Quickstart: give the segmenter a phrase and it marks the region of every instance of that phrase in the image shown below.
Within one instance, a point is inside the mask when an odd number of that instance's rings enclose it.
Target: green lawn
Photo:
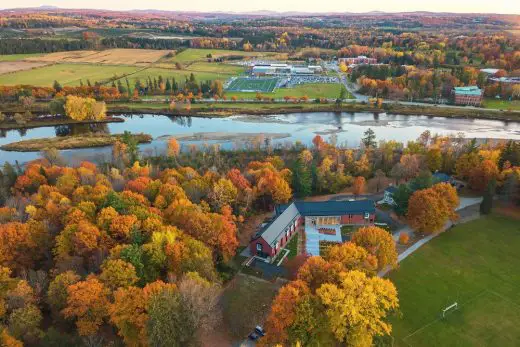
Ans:
[[[33,53],[31,54],[20,54],[4,55],[0,55],[0,62],[7,62],[18,61],[22,60],[26,58],[33,57],[38,57],[44,55],[41,53]]]
[[[224,321],[228,327],[231,335],[236,339],[244,339],[253,330],[256,325],[262,325],[269,311],[272,301],[276,294],[279,288],[279,284],[270,283],[266,281],[239,275],[226,287],[222,297],[223,315]]]
[[[137,79],[139,79],[144,82],[145,82],[149,76],[152,80],[161,76],[164,78],[169,77],[167,78],[175,77],[178,84],[183,84],[186,78],[189,78],[192,72],[195,76],[197,82],[213,80],[219,79],[221,80],[225,80],[231,76],[227,75],[224,75],[213,72],[194,72],[190,71],[182,70],[159,68],[153,68],[147,68],[127,77],[132,87]]]
[[[133,66],[96,65],[92,64],[57,64],[34,69],[8,74],[0,75],[0,85],[6,85],[27,84],[41,86],[51,86],[54,80],[58,81],[63,85],[79,85],[81,79],[85,85],[88,78],[92,84],[97,81],[102,81],[114,77],[115,75],[120,76],[134,72],[141,68]]]
[[[339,97],[341,84],[307,84],[291,88],[281,88],[276,90],[272,93],[264,93],[263,96],[275,98],[282,98],[286,96],[298,97],[307,96],[311,99],[320,98],[335,98]],[[239,99],[246,99],[255,98],[256,93],[232,92],[225,92],[228,97],[236,96]],[[351,95],[347,95],[347,98],[351,98]]]
[[[197,62],[190,65],[187,70],[191,71],[212,72],[227,74],[237,75],[241,74],[246,70],[243,66],[227,64],[223,63],[217,63],[211,62],[213,63],[203,62]]]
[[[509,101],[493,99],[485,99],[483,103],[485,108],[497,109],[504,110],[520,110],[520,100]]]
[[[209,49],[195,49],[191,48],[185,50],[173,57],[168,60],[163,60],[175,63],[178,62],[184,64],[192,63],[196,61],[202,61],[207,60],[207,55],[211,54],[213,58],[216,58],[233,55],[250,57],[254,56],[258,56],[271,55],[275,53],[259,52],[247,52],[235,50]]]
[[[399,269],[390,274],[390,278],[398,288],[402,318],[392,318],[395,346],[518,346],[520,342],[520,266],[520,221],[494,214],[475,221],[460,225],[439,236],[402,262]],[[441,310],[454,302],[460,304],[459,309],[449,314],[446,319],[441,319]]]

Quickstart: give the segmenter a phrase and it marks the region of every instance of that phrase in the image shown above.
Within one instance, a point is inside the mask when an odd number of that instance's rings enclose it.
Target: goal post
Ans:
[[[458,309],[458,304],[459,303],[455,302],[454,303],[446,307],[442,310],[442,318],[445,318],[446,314],[450,312]]]

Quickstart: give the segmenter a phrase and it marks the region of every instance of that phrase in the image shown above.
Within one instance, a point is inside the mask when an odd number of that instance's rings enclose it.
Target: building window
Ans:
[[[370,215],[369,213],[365,213],[364,216],[365,219],[369,219]]]
[[[257,243],[256,245],[256,249],[258,252],[262,252],[263,250],[263,245],[261,243]]]

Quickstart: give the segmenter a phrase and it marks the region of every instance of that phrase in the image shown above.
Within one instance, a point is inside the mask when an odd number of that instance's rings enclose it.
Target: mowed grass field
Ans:
[[[208,54],[212,54],[211,55],[213,59],[236,55],[237,56],[252,57],[269,56],[273,56],[277,53],[265,52],[249,52],[234,50],[207,49],[195,49],[191,48],[183,51],[171,58],[162,60],[165,62],[170,62],[174,63],[178,62],[182,64],[186,64],[203,61],[207,61]]]
[[[520,220],[494,214],[471,222],[459,225],[429,242],[401,263],[399,268],[390,274],[390,278],[397,287],[401,306],[402,318],[392,318],[394,342],[394,346],[493,346],[500,347],[520,345]],[[459,309],[449,313],[445,319],[441,318],[442,309],[455,302],[459,303]]]
[[[483,103],[485,108],[495,109],[506,110],[520,110],[520,100],[507,101],[503,100],[491,99],[485,99]]]
[[[20,61],[29,58],[33,58],[38,57],[44,55],[40,53],[34,53],[32,54],[20,54],[4,55],[0,55],[0,62],[9,62]]]
[[[294,87],[295,88],[280,88],[271,93],[264,93],[263,95],[267,97],[277,98],[282,98],[285,96],[299,97],[306,96],[311,99],[320,98],[335,98],[339,97],[341,85],[339,84],[307,84]],[[250,99],[256,97],[256,93],[226,91],[225,95],[229,97],[235,96],[239,99]],[[352,98],[352,96],[348,94],[347,98]]]

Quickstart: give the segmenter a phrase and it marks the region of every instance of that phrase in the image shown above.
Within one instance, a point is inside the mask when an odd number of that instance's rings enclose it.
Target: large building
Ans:
[[[321,73],[323,72],[323,68],[318,65],[298,66],[294,66],[289,64],[281,63],[261,63],[263,64],[254,65],[251,70],[252,74],[257,76],[278,75],[311,75]]]
[[[372,65],[377,64],[377,59],[375,58],[371,58],[364,56],[359,56],[357,57],[339,58],[338,60],[339,64],[343,63],[348,66],[351,65]]]
[[[375,221],[375,207],[372,200],[359,200],[355,201],[298,202],[276,206],[274,218],[260,229],[253,238],[250,244],[250,254],[264,258],[274,258],[298,230],[304,230],[306,237],[306,252],[311,255],[319,255],[319,241],[342,242],[341,225],[372,225]]]
[[[469,86],[465,87],[455,87],[453,91],[455,104],[462,105],[466,105],[479,106],[482,101],[482,90],[476,86]]]

